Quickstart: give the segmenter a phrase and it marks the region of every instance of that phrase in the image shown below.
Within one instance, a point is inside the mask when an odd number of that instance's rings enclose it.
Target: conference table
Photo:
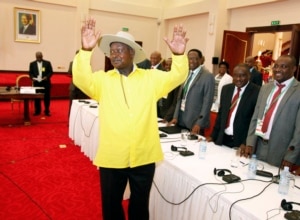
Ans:
[[[181,147],[180,134],[168,134],[166,138],[161,138],[161,143],[164,154],[164,160],[157,163],[152,188],[150,194],[150,201],[149,208],[151,220],[199,220],[214,219],[223,220],[230,219],[234,220],[239,219],[245,220],[260,219],[284,219],[285,212],[280,205],[282,200],[292,201],[300,204],[300,190],[295,187],[290,187],[288,195],[282,195],[278,193],[278,184],[271,182],[271,178],[256,176],[256,178],[251,180],[247,179],[248,159],[244,158],[240,158],[238,167],[235,168],[231,167],[231,161],[234,156],[234,150],[224,146],[218,146],[211,142],[207,146],[207,151],[205,159],[198,159],[198,142],[194,140],[189,140],[187,144],[187,149],[195,153],[193,156],[182,156],[177,152],[171,150],[172,145]],[[98,108],[89,106],[98,106],[94,100],[88,100],[86,102],[75,100],[72,105],[69,126],[69,136],[73,139],[75,143],[81,147],[81,151],[92,160],[95,156],[97,150],[99,126],[98,113]],[[229,184],[223,181],[222,177],[214,174],[214,168],[219,169],[227,169],[242,179],[238,182]],[[264,162],[259,161],[259,169],[263,169],[277,175],[279,169]],[[295,177],[295,185],[300,186],[300,177]],[[294,205],[294,209],[299,210],[300,208]],[[228,170],[224,174],[229,174]]]
[[[76,145],[80,146],[82,152],[92,161],[95,157],[98,146],[99,127],[98,110],[98,105],[96,101],[88,99],[90,100],[73,100],[69,118],[69,137],[73,140]]]
[[[24,113],[23,111],[24,117],[24,125],[29,125],[31,124],[29,110],[29,100],[34,99],[42,99],[44,98],[44,94],[42,93],[20,93],[20,91],[16,89],[7,87],[0,87],[0,100],[5,99],[7,99],[12,100],[10,99],[23,100],[24,102]]]

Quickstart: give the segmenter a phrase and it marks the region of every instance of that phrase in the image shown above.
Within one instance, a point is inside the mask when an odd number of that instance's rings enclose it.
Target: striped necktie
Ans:
[[[241,88],[237,88],[237,91],[233,98],[231,102],[231,104],[229,112],[227,119],[226,126],[226,128],[229,127],[230,123],[231,116],[237,104],[238,99],[240,94]]]
[[[263,121],[262,129],[261,129],[264,134],[268,129],[268,128],[270,121],[271,117],[273,114],[275,108],[283,87],[286,85],[282,84],[277,84],[278,89],[277,90],[274,94],[272,100],[266,113]]]

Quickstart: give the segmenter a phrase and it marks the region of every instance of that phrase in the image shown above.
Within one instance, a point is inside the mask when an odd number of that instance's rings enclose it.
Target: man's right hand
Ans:
[[[96,20],[93,18],[89,18],[85,20],[83,25],[81,29],[81,33],[82,49],[85,50],[91,51],[97,44],[99,39],[100,39],[101,33],[100,31],[95,32],[95,28]]]
[[[174,124],[175,126],[177,123],[177,119],[175,118],[173,119],[169,122],[168,121],[167,126],[170,126]]]
[[[250,157],[248,158],[250,158],[253,152],[253,147],[251,146],[247,146],[243,144],[241,144],[240,149],[240,156],[244,156],[246,158]]]

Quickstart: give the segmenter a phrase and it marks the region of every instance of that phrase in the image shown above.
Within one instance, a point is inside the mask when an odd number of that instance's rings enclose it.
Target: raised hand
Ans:
[[[164,40],[166,42],[173,54],[177,55],[181,55],[184,54],[186,47],[186,45],[189,39],[185,37],[186,35],[186,31],[184,30],[182,25],[177,26],[177,24],[174,28],[173,33],[173,39],[171,40],[165,37]]]
[[[96,46],[99,39],[100,39],[101,33],[100,31],[95,32],[95,28],[96,20],[92,18],[89,18],[85,20],[83,25],[81,29],[81,37],[82,49],[87,50],[91,50]]]

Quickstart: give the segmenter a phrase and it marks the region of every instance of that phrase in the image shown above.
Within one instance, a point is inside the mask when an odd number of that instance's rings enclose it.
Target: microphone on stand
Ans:
[[[286,155],[290,152],[294,151],[295,147],[294,146],[290,146],[285,153],[282,158],[281,161],[280,165],[278,169],[278,174],[275,176],[273,176],[272,181],[274,183],[275,183],[279,184],[280,176],[280,172],[282,164]]]

